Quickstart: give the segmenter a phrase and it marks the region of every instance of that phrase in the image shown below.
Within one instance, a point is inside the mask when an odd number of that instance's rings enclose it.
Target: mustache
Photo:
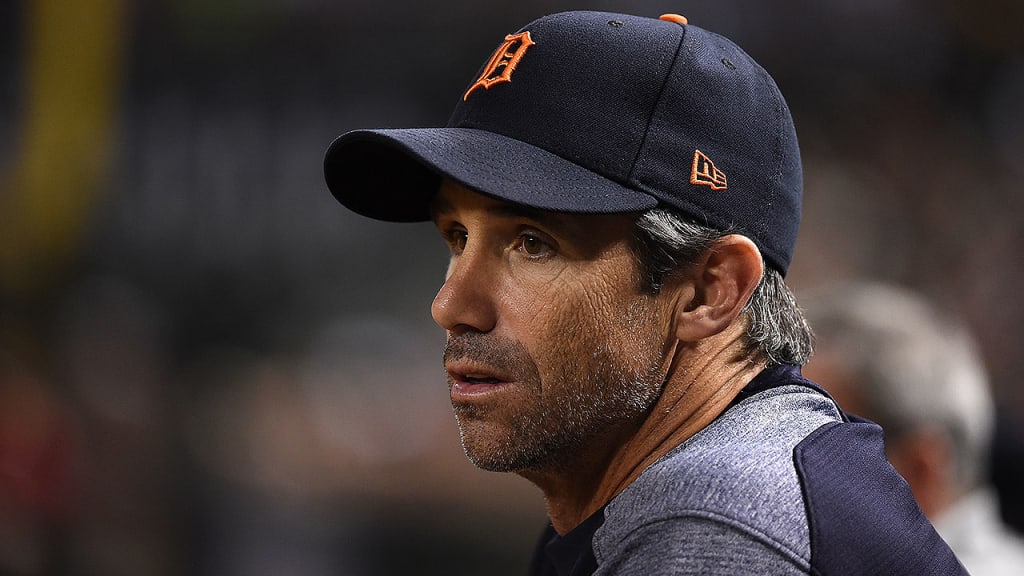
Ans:
[[[522,375],[524,366],[532,366],[533,362],[525,346],[515,339],[494,336],[487,334],[471,332],[456,336],[450,335],[445,346],[443,356],[445,364],[452,361],[469,361],[485,365],[514,376]]]

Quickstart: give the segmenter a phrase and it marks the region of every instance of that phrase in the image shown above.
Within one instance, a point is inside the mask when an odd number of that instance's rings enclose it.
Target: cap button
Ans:
[[[670,14],[664,14],[659,17],[660,20],[677,23],[681,25],[687,25],[688,21],[686,17],[678,14],[668,13]]]

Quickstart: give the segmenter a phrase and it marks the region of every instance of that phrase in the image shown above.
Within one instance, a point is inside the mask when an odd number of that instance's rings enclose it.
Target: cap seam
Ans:
[[[774,209],[775,199],[780,184],[779,180],[784,152],[780,146],[784,124],[781,118],[781,101],[773,82],[770,82],[766,71],[761,68],[758,72],[762,82],[767,90],[772,94],[775,101],[774,111],[775,125],[775,136],[773,149],[776,153],[771,178],[767,180],[768,189],[766,195],[767,199],[766,212],[770,213]],[[760,221],[760,233],[767,235],[768,225],[768,217]]]
[[[666,69],[660,88],[649,113],[647,122],[642,136],[640,142],[625,179],[627,183],[632,184],[642,154],[646,147],[651,127],[654,122],[655,115],[660,108],[661,102],[676,64],[684,47],[684,41],[687,31],[686,26],[679,26],[682,30],[679,39],[675,52],[669,65]]]

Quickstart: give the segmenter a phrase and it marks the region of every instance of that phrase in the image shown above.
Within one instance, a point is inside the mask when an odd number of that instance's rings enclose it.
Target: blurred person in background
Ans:
[[[388,221],[433,221],[451,252],[446,278],[432,305],[433,319],[447,331],[444,365],[466,455],[481,469],[521,474],[544,492],[550,524],[535,551],[532,575],[638,574],[960,574],[962,567],[919,509],[906,485],[886,461],[879,427],[847,418],[821,390],[799,374],[810,352],[811,334],[784,280],[799,227],[802,186],[800,155],[790,112],[770,75],[732,42],[669,14],[657,19],[593,12],[569,12],[542,18],[507,36],[463,94],[446,128],[350,131],[334,141],[324,161],[328,186],[341,203],[357,213]]]
[[[815,354],[804,373],[829,390],[844,409],[877,422],[883,427],[888,458],[909,484],[919,504],[973,576],[1024,575],[1024,540],[1004,526],[999,516],[997,496],[986,481],[989,449],[994,427],[995,414],[985,368],[971,334],[963,324],[941,312],[921,294],[893,285],[863,282],[828,288],[802,299],[816,336]]]

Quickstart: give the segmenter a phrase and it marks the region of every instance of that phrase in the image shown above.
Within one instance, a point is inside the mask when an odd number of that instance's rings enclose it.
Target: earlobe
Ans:
[[[764,271],[764,264],[758,248],[745,236],[733,234],[725,236],[714,243],[703,253],[684,282],[686,286],[681,286],[674,313],[676,336],[682,341],[695,342],[722,332],[735,322],[759,283]]]

